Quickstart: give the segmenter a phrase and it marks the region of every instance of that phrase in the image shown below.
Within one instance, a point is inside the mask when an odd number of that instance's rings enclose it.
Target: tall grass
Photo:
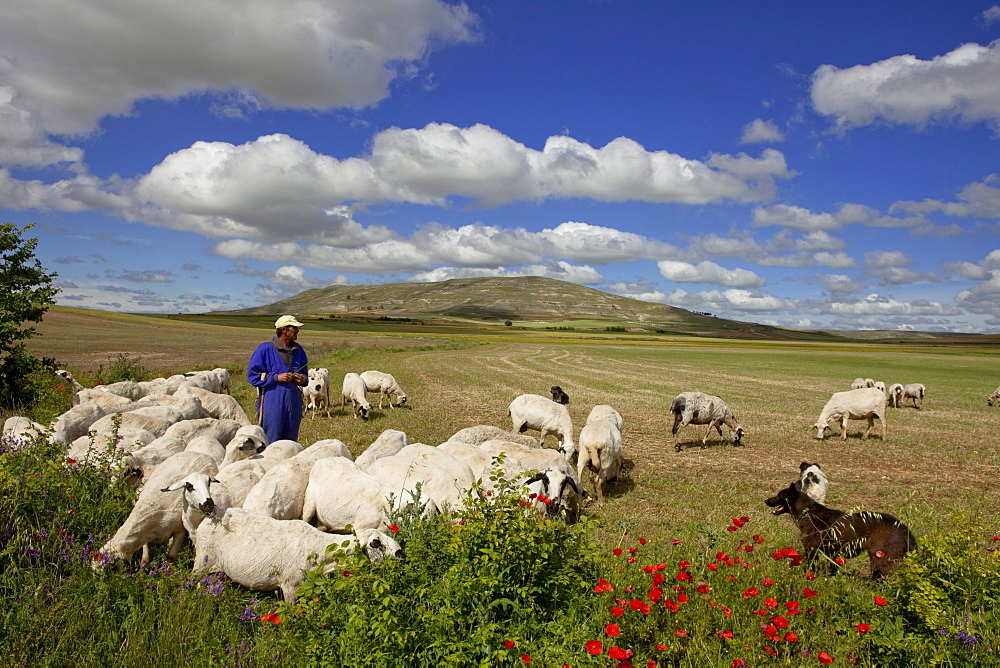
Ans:
[[[162,564],[163,546],[154,546],[152,566],[116,565],[94,571],[91,556],[128,514],[134,494],[107,470],[66,460],[62,450],[40,443],[20,444],[7,437],[0,448],[0,517],[7,518],[0,539],[0,590],[8,602],[0,629],[0,660],[9,665],[157,665],[181,661],[195,665],[525,665],[646,665],[818,665],[829,658],[836,665],[973,665],[997,662],[1000,566],[995,479],[1000,457],[995,441],[995,415],[984,403],[999,370],[994,355],[903,351],[869,346],[832,350],[731,345],[615,345],[572,340],[564,343],[470,343],[422,349],[339,347],[312,356],[334,376],[332,418],[304,419],[300,441],[340,437],[357,455],[385,428],[403,429],[415,441],[438,444],[460,428],[479,423],[507,426],[506,405],[515,395],[559,384],[571,394],[570,413],[579,425],[595,403],[611,403],[624,415],[627,473],[580,525],[566,526],[560,518],[525,514],[519,489],[506,490],[460,517],[396,520],[407,558],[376,566],[355,559],[330,577],[316,577],[292,608],[269,593],[250,592],[218,576],[191,581],[192,548],[184,547],[177,564]],[[871,583],[861,557],[834,576],[794,558],[799,539],[791,521],[770,516],[761,501],[793,478],[801,460],[820,461],[831,480],[830,505],[885,510],[901,518],[917,533],[921,547],[899,573],[882,583]],[[861,441],[854,423],[848,441],[813,439],[809,427],[828,396],[858,376],[928,385],[925,408],[891,410],[888,441]],[[707,450],[692,446],[674,454],[665,407],[675,393],[693,388],[723,396],[749,431],[745,448],[732,448],[712,436]],[[375,411],[369,421],[356,420],[338,407],[339,379],[345,371],[391,371],[410,396],[405,407]],[[235,369],[233,393],[252,414],[253,390]],[[703,435],[690,426],[681,435],[688,445]]]

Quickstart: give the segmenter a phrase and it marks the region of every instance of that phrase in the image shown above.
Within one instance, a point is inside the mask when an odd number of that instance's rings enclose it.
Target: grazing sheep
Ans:
[[[553,516],[564,512],[567,523],[573,523],[577,520],[586,495],[576,478],[559,467],[549,467],[524,480],[522,484],[527,487],[532,504],[535,509]]]
[[[471,490],[476,480],[476,476],[469,465],[437,447],[419,443],[408,445],[398,452],[396,456],[414,458],[446,471],[453,477],[460,490],[464,492]]]
[[[895,408],[899,408],[902,406],[903,394],[903,385],[898,383],[894,383],[887,389],[888,404]]]
[[[922,408],[922,404],[925,394],[925,385],[918,383],[911,383],[913,384],[908,384],[903,387],[903,400],[911,398],[914,408]]]
[[[145,396],[135,402],[135,406],[142,406],[147,404],[165,406],[175,409],[181,414],[183,420],[200,419],[198,418],[209,417],[205,411],[199,399],[194,396],[177,396],[161,393],[153,393]]]
[[[512,427],[515,432],[522,433],[529,429],[536,429],[540,431],[539,442],[544,446],[546,436],[551,433],[557,436],[560,450],[568,460],[576,453],[576,446],[574,442],[572,422],[568,410],[565,406],[540,395],[532,394],[525,394],[517,397],[510,403],[508,413],[512,421]]]
[[[407,396],[394,377],[390,374],[374,370],[370,370],[360,374],[368,392],[375,392],[379,393],[379,407],[381,410],[383,397],[388,396],[390,400],[390,407],[403,406],[407,400]],[[396,394],[396,404],[392,404],[392,395]]]
[[[799,486],[801,490],[819,504],[825,505],[826,495],[829,485],[828,479],[823,472],[818,463],[814,464],[803,461],[800,465],[800,477]]]
[[[85,460],[93,464],[104,463],[111,463],[123,454],[128,454],[156,440],[156,435],[146,430],[134,427],[122,427],[117,433],[111,432],[82,436],[74,440],[67,448],[66,455],[68,459]]]
[[[286,520],[303,518],[303,507],[311,469],[317,460],[294,456],[276,463],[268,470],[246,496],[242,508],[276,519]]]
[[[488,440],[503,440],[520,443],[530,447],[541,447],[540,443],[532,437],[525,434],[519,434],[489,425],[477,425],[459,430],[447,440],[466,443],[477,446]]]
[[[552,400],[560,404],[565,405],[569,403],[569,396],[559,385],[555,385],[550,388],[550,392],[552,396]]]
[[[402,550],[397,542],[385,533],[373,530],[357,530],[356,536],[325,533],[300,520],[276,520],[242,509],[230,509],[221,516],[202,523],[197,532],[196,549],[192,574],[196,578],[212,572],[223,572],[233,581],[254,591],[280,590],[285,603],[295,603],[296,592],[307,571],[320,565],[324,574],[341,568],[336,559],[359,548],[374,563],[381,563],[386,556],[401,557]]]
[[[185,452],[199,452],[208,455],[215,461],[217,466],[223,462],[226,456],[226,447],[222,445],[220,441],[210,436],[200,435],[190,440],[185,446]]]
[[[874,419],[878,418],[882,425],[882,439],[886,439],[886,424],[885,420],[887,401],[886,394],[873,388],[864,388],[834,393],[824,407],[817,421],[813,426],[817,429],[816,438],[822,439],[831,422],[842,421],[842,441],[847,439],[847,424],[849,419],[859,420],[865,418],[868,422],[868,427],[861,438],[866,440],[874,425]]]
[[[367,471],[368,467],[377,459],[382,457],[395,455],[404,447],[409,444],[409,440],[406,434],[401,431],[392,429],[388,429],[383,431],[375,441],[363,452],[357,457],[355,461],[358,467],[363,471]]]
[[[345,458],[331,457],[316,461],[310,471],[302,513],[303,520],[325,531],[341,531],[350,526],[357,531],[365,529],[383,529],[389,525],[387,514],[391,508],[388,498],[393,491],[384,480],[360,469],[357,464]]]
[[[353,373],[346,373],[344,379],[342,389],[342,409],[349,401],[352,405],[355,420],[360,411],[362,419],[367,419],[368,414],[371,410],[371,406],[366,397],[366,384],[359,374]]]
[[[865,387],[870,388],[876,387],[875,386],[875,382],[874,380],[870,378],[866,378],[865,381]]]
[[[866,387],[866,382],[864,378],[858,377],[854,379],[851,385],[851,389],[862,389]]]
[[[96,386],[94,389],[124,397],[131,401],[135,401],[142,397],[143,393],[137,382],[129,380],[126,380],[104,385],[104,384]]]
[[[565,510],[570,521],[576,517],[586,495],[572,466],[561,453],[548,449],[527,447],[516,443],[497,440],[481,443],[480,448],[492,456],[505,455],[505,464],[512,469],[517,464],[520,474],[526,476],[538,472],[548,472],[547,476],[535,479],[534,483],[544,489],[544,495],[554,502],[555,506],[545,504],[550,512]],[[532,479],[527,478],[521,481],[527,483]]]
[[[987,402],[988,406],[993,406],[995,401],[1000,400],[1000,387],[998,387],[992,394],[987,397]]]
[[[218,419],[233,420],[243,426],[252,424],[244,410],[237,400],[230,395],[215,393],[205,389],[186,385],[182,385],[175,393],[175,397],[193,396],[198,398],[201,403],[205,413],[209,416]]]
[[[214,460],[200,453],[183,452],[171,457],[159,465],[142,490],[129,516],[108,542],[94,556],[94,565],[97,569],[107,560],[117,558],[130,560],[135,551],[142,547],[142,564],[149,563],[149,545],[164,543],[172,539],[167,555],[168,559],[174,561],[187,534],[182,521],[182,495],[163,494],[161,490],[191,473],[198,472],[213,476],[218,470]]]
[[[379,458],[369,467],[368,474],[385,481],[386,489],[398,501],[411,499],[419,488],[421,502],[429,502],[440,511],[450,508],[456,511],[464,508],[465,495],[459,483],[449,470],[437,466],[433,463],[414,456],[395,455]],[[455,466],[465,466],[468,477],[473,483],[471,469],[441,450],[438,455],[454,460]]]
[[[587,416],[587,424],[599,420],[609,420],[613,422],[620,432],[623,430],[623,419],[619,412],[609,405],[595,405]]]
[[[588,421],[581,431],[579,441],[579,457],[577,471],[578,478],[582,481],[585,469],[595,473],[595,487],[599,505],[604,503],[603,488],[604,483],[616,480],[622,466],[622,439],[620,429],[612,419]]]
[[[184,419],[178,410],[168,407],[153,404],[125,412],[107,414],[94,422],[87,431],[93,431],[99,434],[111,433],[117,423],[121,429],[130,427],[144,429],[152,433],[157,437],[163,436],[170,427]]]
[[[163,493],[182,491],[182,523],[188,535],[194,542],[196,529],[206,517],[214,514],[217,503],[219,508],[227,508],[232,506],[228,502],[228,496],[222,489],[210,490],[210,484],[219,482],[207,474],[198,472],[190,474],[161,490]]]
[[[329,375],[329,370],[325,368],[317,368],[315,369],[309,369],[308,382],[302,389],[303,397],[306,403],[304,410],[311,410],[311,419],[315,419],[315,413],[318,408],[324,408],[326,412],[326,416],[330,418]]]
[[[884,393],[886,392],[886,386],[884,382],[880,381],[876,381],[873,386],[876,389],[878,389]]]
[[[707,439],[713,428],[717,430],[720,437],[724,436],[721,428],[723,424],[729,428],[733,446],[741,446],[741,440],[745,433],[732,412],[721,398],[700,392],[682,392],[675,397],[671,406],[671,412],[674,417],[674,423],[672,429],[672,434],[677,435],[687,424],[709,425],[701,442],[703,448],[707,446]],[[678,437],[675,447],[676,452],[681,452],[681,442]]]
[[[18,416],[12,416],[3,422],[2,436],[31,439],[35,439],[41,434],[45,432],[45,427],[24,417]]]
[[[132,402],[131,399],[109,392],[96,388],[89,388],[80,391],[75,394],[72,400],[72,406],[88,403],[97,404],[107,412],[114,412],[122,407]]]

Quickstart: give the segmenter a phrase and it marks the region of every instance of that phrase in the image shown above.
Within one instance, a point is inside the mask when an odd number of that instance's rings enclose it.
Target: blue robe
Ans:
[[[297,440],[302,414],[302,396],[300,386],[292,382],[277,382],[277,374],[291,372],[308,375],[307,357],[302,347],[295,342],[292,357],[292,369],[290,369],[271,341],[261,344],[252,354],[247,371],[247,381],[258,388],[257,411],[261,416],[261,401],[263,400],[261,425],[270,443],[283,439]]]

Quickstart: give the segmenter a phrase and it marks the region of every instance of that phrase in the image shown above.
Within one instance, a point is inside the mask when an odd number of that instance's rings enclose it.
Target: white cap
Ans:
[[[275,320],[275,328],[283,328],[289,326],[301,327],[304,325],[296,319],[295,316],[289,315],[284,315]]]

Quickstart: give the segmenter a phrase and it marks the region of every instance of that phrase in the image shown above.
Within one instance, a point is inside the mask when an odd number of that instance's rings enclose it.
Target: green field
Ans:
[[[714,554],[721,529],[734,517],[747,516],[752,531],[767,535],[769,546],[800,545],[797,533],[787,517],[772,517],[762,501],[796,478],[800,461],[819,462],[830,479],[828,505],[845,510],[860,509],[887,511],[907,523],[919,538],[949,531],[958,517],[998,534],[1000,446],[997,436],[1000,408],[986,406],[985,398],[1000,382],[1000,348],[851,343],[785,343],[553,331],[520,331],[502,327],[425,331],[395,323],[370,323],[359,332],[337,327],[304,329],[301,339],[313,366],[329,367],[333,381],[332,417],[304,418],[300,440],[306,445],[322,438],[339,438],[357,455],[386,428],[405,430],[411,441],[437,445],[459,429],[480,423],[509,427],[507,403],[522,392],[546,395],[551,384],[561,385],[571,397],[570,410],[578,434],[592,405],[609,403],[623,415],[626,475],[606,489],[606,505],[587,508],[589,535],[606,549],[634,545],[640,537],[659,547],[680,539],[696,554]],[[253,343],[268,338],[267,318],[241,318],[228,328],[223,317],[212,317],[210,323],[128,316],[107,318],[108,338],[94,341],[101,315],[66,313],[80,328],[76,346],[71,328],[50,326],[31,346],[37,353],[55,356],[78,373],[122,352],[147,360],[151,369],[173,372],[227,365],[237,379],[233,392],[252,416],[252,389],[242,378]],[[834,435],[818,441],[811,426],[831,393],[847,389],[857,375],[891,383],[921,382],[928,388],[923,408],[888,409],[888,438],[860,439],[863,422],[851,422],[846,442]],[[680,454],[674,451],[668,405],[678,392],[697,390],[724,397],[746,430],[745,447],[733,448],[713,433],[705,450],[699,447],[704,428],[691,425],[680,434],[686,446]],[[405,407],[374,411],[370,420],[355,419],[339,405],[339,379],[346,373],[369,369],[391,372],[409,395]],[[868,565],[859,557],[845,568],[851,576],[863,576]],[[731,654],[691,654],[681,663],[701,655],[709,665]],[[136,345],[122,343],[121,331],[134,329]],[[867,590],[874,586],[850,576],[848,586]],[[181,566],[190,565],[191,549],[183,550]],[[943,654],[962,665],[959,654]]]

